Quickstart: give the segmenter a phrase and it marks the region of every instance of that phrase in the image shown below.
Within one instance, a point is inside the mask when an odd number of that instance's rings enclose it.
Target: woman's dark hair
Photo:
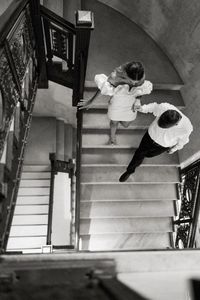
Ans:
[[[168,128],[173,126],[177,123],[179,122],[182,117],[180,113],[178,111],[174,110],[168,110],[166,111],[162,114],[161,115],[159,118],[158,123],[159,127],[164,128]]]
[[[131,78],[133,80],[137,81],[141,80],[144,76],[144,68],[141,62],[130,62],[126,64],[124,68],[129,78]]]

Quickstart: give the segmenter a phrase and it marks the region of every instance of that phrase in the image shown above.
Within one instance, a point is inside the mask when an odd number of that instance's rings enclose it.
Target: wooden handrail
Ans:
[[[42,17],[46,18],[51,21],[52,21],[58,25],[59,25],[64,28],[73,32],[74,33],[76,33],[75,25],[67,21],[63,18],[56,14],[52,11],[42,5],[40,5],[40,9]]]

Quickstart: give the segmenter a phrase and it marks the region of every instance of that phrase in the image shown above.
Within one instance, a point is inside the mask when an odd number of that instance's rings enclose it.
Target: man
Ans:
[[[153,157],[161,154],[166,151],[171,154],[178,150],[182,149],[185,144],[189,142],[189,137],[192,131],[193,131],[193,127],[189,119],[180,111],[174,106],[168,103],[163,103],[159,104],[155,102],[147,105],[139,106],[135,109],[143,113],[153,113],[156,117],[149,127],[147,131],[143,137],[141,142],[127,168],[126,172],[122,174],[119,180],[121,182],[126,181],[132,173],[134,173],[136,168],[141,164],[145,157]]]

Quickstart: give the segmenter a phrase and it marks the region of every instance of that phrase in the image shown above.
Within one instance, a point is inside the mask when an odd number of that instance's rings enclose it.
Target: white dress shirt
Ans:
[[[152,113],[156,117],[149,127],[148,132],[150,136],[155,142],[164,147],[170,147],[171,149],[171,153],[175,152],[177,150],[182,149],[185,144],[189,142],[189,137],[192,131],[193,131],[193,127],[189,119],[180,111],[174,106],[168,103],[163,103],[159,104],[155,102],[145,105],[141,106],[139,110],[140,112],[145,113]],[[179,112],[182,117],[178,124],[173,126],[169,128],[162,128],[158,126],[158,120],[161,115],[168,110],[175,110]]]
[[[128,84],[123,84],[116,87],[112,85],[107,81],[108,77],[103,74],[97,74],[94,80],[98,87],[101,91],[101,94],[111,96],[108,107],[108,116],[110,120],[117,121],[134,121],[138,113],[132,109],[134,104],[136,103],[137,97],[146,94],[150,94],[152,90],[152,83],[146,80],[142,85],[137,87],[133,87],[130,89]]]

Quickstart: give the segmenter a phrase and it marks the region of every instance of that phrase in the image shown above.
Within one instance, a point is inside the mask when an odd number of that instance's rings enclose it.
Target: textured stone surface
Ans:
[[[122,0],[118,1],[98,0],[101,2],[112,7],[124,15],[137,24],[147,32],[160,46],[170,58],[179,73],[185,84],[185,86],[182,90],[183,99],[186,105],[185,114],[191,119],[194,126],[194,131],[190,139],[190,143],[186,145],[182,151],[180,151],[180,161],[183,162],[191,158],[188,162],[190,162],[200,157],[199,148],[200,150],[200,142],[198,130],[200,123],[199,113],[200,109],[200,104],[199,100],[200,94],[200,62],[199,57],[200,41],[199,37],[200,29],[200,22],[199,18],[200,8],[200,4],[199,0],[178,0],[162,1],[156,0],[144,1],[146,0],[136,1]]]

